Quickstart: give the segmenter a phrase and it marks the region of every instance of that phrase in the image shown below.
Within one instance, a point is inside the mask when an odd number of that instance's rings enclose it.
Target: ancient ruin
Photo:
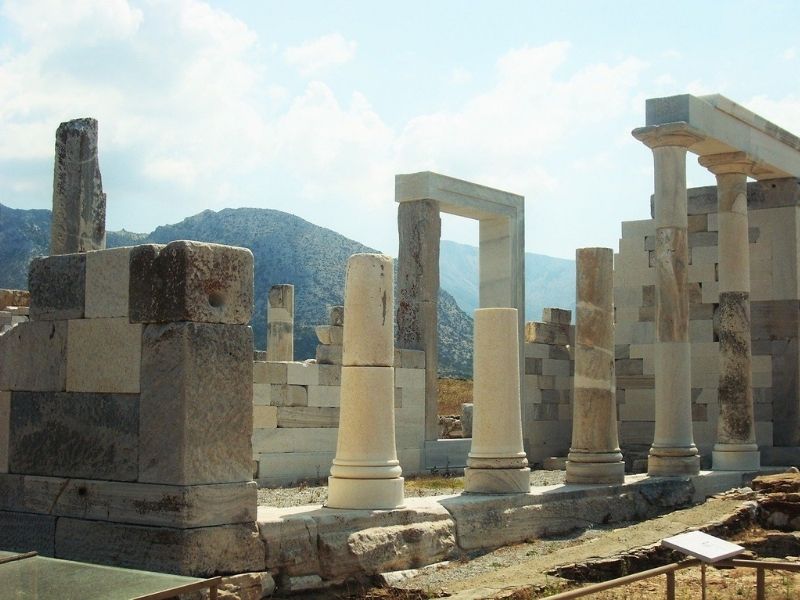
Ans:
[[[399,247],[395,341],[393,260],[384,255],[356,254],[348,262],[344,306],[330,306],[328,322],[318,325],[316,359],[293,360],[294,287],[276,284],[269,293],[267,350],[255,353],[250,323],[253,304],[253,256],[248,249],[189,241],[104,250],[105,208],[97,157],[97,123],[89,118],[68,122],[57,129],[51,254],[31,261],[28,291],[0,289],[0,552],[29,552],[70,560],[194,576],[249,574],[259,594],[296,592],[448,560],[469,553],[593,526],[649,518],[748,482],[759,470],[800,460],[800,262],[800,139],[720,96],[649,99],[646,125],[632,133],[653,150],[656,174],[651,219],[623,223],[619,251],[590,247],[578,251],[576,325],[569,310],[545,309],[541,323],[524,319],[524,200],[517,195],[429,172],[397,176]],[[480,221],[480,308],[475,312],[474,401],[466,439],[440,440],[437,419],[437,331],[439,216],[441,210]],[[258,506],[258,487],[328,477],[327,503],[287,507]],[[404,492],[404,477],[441,469],[465,472],[464,493],[411,499]],[[692,153],[717,177],[717,186],[686,190],[686,154]],[[531,465],[563,463],[566,456],[566,484],[531,487]]]

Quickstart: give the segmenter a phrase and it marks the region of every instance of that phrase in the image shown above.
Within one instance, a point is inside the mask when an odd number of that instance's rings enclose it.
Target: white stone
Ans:
[[[83,392],[138,393],[140,389],[141,347],[143,324],[130,324],[127,318],[97,318],[68,320],[67,351],[67,366],[66,387],[67,391]]]
[[[391,258],[382,255],[358,254],[349,259],[346,284],[343,359],[341,378],[340,419],[336,451],[329,481],[328,506],[334,508],[395,508],[403,504],[403,482],[395,441],[394,402],[394,377],[393,276]]]
[[[465,491],[480,493],[516,493],[526,491],[523,472],[529,471],[522,441],[518,351],[518,318],[516,309],[502,308],[489,308],[475,310],[474,331],[474,381],[473,436],[465,473]],[[483,472],[488,469],[507,470],[507,474],[494,476]]]
[[[388,256],[376,254],[355,254],[348,260],[346,280],[345,300],[344,338],[342,359],[345,366],[381,366],[392,367],[394,362],[393,284],[393,260]]]
[[[269,429],[277,427],[277,415],[278,407],[263,405],[254,405],[253,410],[253,429]]]
[[[118,248],[89,252],[86,255],[85,296],[85,318],[127,317],[129,309],[129,265],[131,248],[127,247]]]

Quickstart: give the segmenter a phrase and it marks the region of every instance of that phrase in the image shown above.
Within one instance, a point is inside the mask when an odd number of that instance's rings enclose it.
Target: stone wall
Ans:
[[[252,334],[248,325],[252,303],[253,255],[246,249],[190,242],[175,242],[166,246],[145,246],[36,258],[30,266],[30,322],[23,322],[0,336],[0,548],[83,561],[193,575],[264,570],[264,549],[256,528],[256,485],[252,480]]]
[[[320,344],[317,355],[320,360],[329,360],[328,364],[314,361],[298,362],[255,361],[253,375],[253,457],[257,464],[257,478],[260,485],[278,485],[303,480],[313,480],[327,477],[335,454],[338,434],[341,375],[341,345]],[[395,354],[395,416],[397,452],[404,474],[420,473],[424,441],[425,403],[425,355],[422,351],[396,349]],[[339,364],[330,359],[335,354]]]
[[[525,382],[522,403],[523,434],[526,452],[531,463],[539,463],[550,456],[565,456],[570,445],[572,422],[572,399],[574,362],[571,348],[574,338],[574,327],[571,323],[571,311],[557,308],[545,308],[543,312],[542,322],[526,322],[524,347],[525,359]]]
[[[28,321],[30,294],[24,290],[20,290],[0,289],[0,334],[4,333],[19,324]]]
[[[757,442],[761,447],[799,445],[798,394],[798,253],[799,193],[796,179],[748,183],[748,195],[751,280],[751,322],[753,353],[753,389]],[[654,220],[623,222],[619,251],[615,259],[616,353],[617,400],[619,411],[621,443],[626,450],[646,449],[652,442],[654,431],[654,321],[655,315]],[[690,335],[692,362],[692,409],[695,442],[704,455],[708,455],[716,438],[716,423],[719,410],[717,399],[719,368],[718,344],[714,322],[719,300],[717,268],[717,187],[702,187],[688,190]]]

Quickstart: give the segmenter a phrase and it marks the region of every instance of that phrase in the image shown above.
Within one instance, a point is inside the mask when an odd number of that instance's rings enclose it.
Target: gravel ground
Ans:
[[[262,488],[258,490],[258,502],[259,506],[286,507],[316,504],[323,504],[327,498],[327,486],[314,484],[302,484],[291,487],[269,488]],[[460,493],[463,486],[463,477],[454,477],[447,479],[442,477],[420,476],[406,479],[406,497],[413,497],[443,495]],[[543,486],[559,484],[564,482],[565,471],[548,471],[540,470],[531,472],[531,486]],[[426,480],[430,480],[436,484],[427,488],[425,484]],[[452,485],[448,486],[448,481],[452,481]]]

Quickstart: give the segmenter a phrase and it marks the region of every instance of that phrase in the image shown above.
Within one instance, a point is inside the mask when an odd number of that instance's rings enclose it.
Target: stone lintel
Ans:
[[[686,94],[670,97],[648,99],[646,103],[646,126],[651,127],[682,122],[700,132],[705,139],[689,148],[692,152],[702,155],[743,151],[762,167],[752,175],[758,179],[769,179],[800,175],[800,138],[784,130],[756,114],[720,95],[696,96]]]
[[[433,200],[438,202],[442,212],[479,220],[495,218],[502,215],[511,218],[517,218],[521,216],[524,206],[524,197],[511,193],[428,171],[409,174],[399,174],[395,176],[395,201],[399,203],[422,200]]]

